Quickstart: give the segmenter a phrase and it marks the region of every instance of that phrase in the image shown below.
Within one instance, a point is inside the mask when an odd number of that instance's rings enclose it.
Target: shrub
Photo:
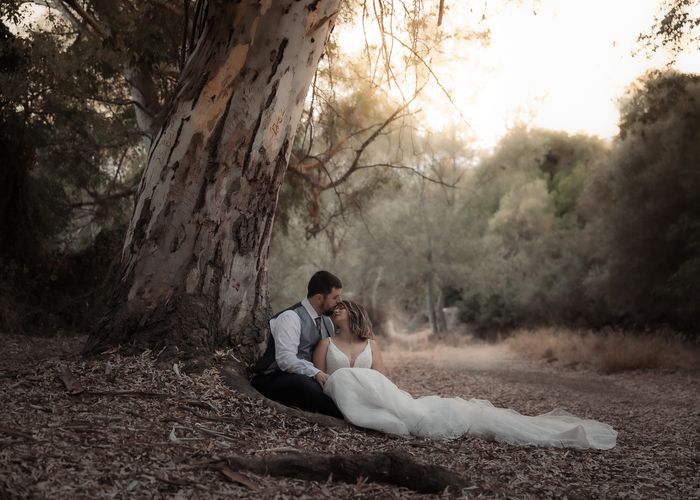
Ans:
[[[520,330],[511,335],[505,342],[511,350],[533,358],[537,358],[570,366],[577,365],[589,366],[606,373],[611,373],[629,370],[658,368],[695,370],[700,368],[700,350],[697,345],[686,342],[679,336],[670,332],[659,331],[651,334],[638,334],[616,330],[604,332],[596,332],[589,330],[565,330],[554,328],[541,328],[532,330]]]

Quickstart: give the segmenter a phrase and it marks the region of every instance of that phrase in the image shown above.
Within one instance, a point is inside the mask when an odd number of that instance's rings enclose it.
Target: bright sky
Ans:
[[[451,104],[434,81],[416,104],[424,113],[423,126],[437,132],[453,124],[465,130],[465,136],[473,136],[481,148],[491,148],[516,123],[576,133],[583,132],[607,139],[617,134],[618,99],[623,96],[625,87],[650,68],[662,68],[669,60],[669,53],[655,53],[651,59],[645,50],[634,56],[633,51],[644,48],[637,42],[638,34],[648,32],[660,10],[661,0],[444,0],[447,9],[442,28],[446,34],[456,35],[443,47],[442,54],[431,54],[433,68],[455,103]],[[362,49],[364,37],[361,30],[338,27],[342,47],[351,54]],[[700,72],[700,51],[689,50],[677,57],[675,68],[687,72]],[[486,45],[462,40],[459,36],[474,31],[490,31],[490,42]],[[425,0],[424,4],[436,11],[437,0]],[[34,8],[33,17],[39,17],[44,11]]]
[[[625,87],[650,68],[662,68],[669,60],[669,53],[657,53],[650,60],[643,49],[637,57],[631,54],[642,46],[636,41],[640,33],[648,32],[659,12],[660,0],[492,0],[484,1],[446,0],[448,8],[443,26],[446,33],[466,33],[470,29],[491,30],[491,42],[485,46],[473,42],[453,41],[444,49],[444,61],[434,61],[434,68],[468,125],[435,85],[418,106],[425,111],[425,126],[436,132],[454,122],[465,129],[470,126],[479,146],[486,148],[492,147],[511,125],[519,121],[538,127],[591,134],[608,139],[617,133],[618,110],[617,101],[624,93]],[[675,68],[688,72],[700,72],[700,55],[695,50],[678,56]]]

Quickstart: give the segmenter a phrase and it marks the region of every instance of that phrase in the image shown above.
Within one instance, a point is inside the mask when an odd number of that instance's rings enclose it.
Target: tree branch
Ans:
[[[96,193],[89,193],[93,197],[92,201],[70,203],[69,208],[73,209],[77,209],[85,207],[101,205],[109,201],[113,201],[131,196],[136,193],[136,186],[121,191],[100,195]]]
[[[436,179],[428,176],[422,173],[414,167],[403,165],[399,165],[387,163],[377,163],[373,164],[363,165],[357,167],[356,170],[381,167],[394,169],[401,170],[407,170],[411,172],[421,178],[430,182],[450,188],[454,188],[457,184],[451,184],[444,181],[440,179]]]
[[[87,100],[99,102],[99,103],[110,104],[118,106],[134,106],[140,109],[144,113],[148,114],[150,116],[154,116],[154,114],[137,101],[132,99],[111,99],[96,97],[88,97]]]
[[[444,10],[444,0],[440,0],[439,5],[439,12],[438,17],[437,26],[441,26],[443,18]]]
[[[326,189],[336,186],[344,182],[356,171],[361,157],[366,149],[379,135],[388,125],[394,121],[403,110],[407,108],[412,100],[405,103],[399,107],[364,141],[356,151],[355,157],[352,164],[342,176],[326,185]]]
[[[81,19],[92,28],[99,37],[103,38],[107,36],[107,34],[103,27],[89,14],[74,0],[58,0],[61,4],[70,9]]]
[[[411,47],[405,44],[404,42],[397,38],[393,34],[389,35],[395,38],[397,42],[412,53],[428,71],[444,94],[452,105],[453,107],[459,114],[464,123],[471,127],[469,123],[466,119],[461,111],[454,101],[452,97],[433,70],[431,66]]]
[[[382,126],[382,124],[374,124],[349,134],[330,146],[320,155],[312,155],[307,153],[305,157],[297,160],[298,164],[297,168],[300,168],[304,171],[308,171],[320,168],[342,150],[344,145],[351,139],[376,127]],[[305,160],[310,158],[314,160],[312,163],[305,163]]]

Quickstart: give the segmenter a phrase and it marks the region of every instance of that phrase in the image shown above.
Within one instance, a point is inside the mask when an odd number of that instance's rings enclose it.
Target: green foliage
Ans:
[[[644,327],[662,324],[697,332],[700,272],[700,76],[654,72],[632,85],[622,105],[619,138],[610,146],[593,137],[514,127],[491,154],[476,161],[458,130],[432,138],[416,134],[414,120],[403,111],[374,137],[370,137],[401,105],[374,80],[382,70],[342,59],[342,48],[331,42],[316,79],[313,103],[304,115],[294,147],[294,158],[307,165],[319,162],[303,176],[288,172],[271,249],[270,285],[274,307],[281,308],[301,297],[308,277],[320,267],[339,273],[349,294],[377,310],[394,309],[425,318],[426,297],[432,285],[437,291],[435,301],[458,306],[462,320],[487,328],[552,322],[594,326],[614,323]],[[133,189],[146,155],[125,75],[137,69],[153,83],[155,113],[173,92],[181,63],[182,4],[150,1],[109,6],[101,1],[81,2],[102,33],[66,22],[51,9],[46,29],[27,29],[19,37],[0,22],[0,267],[21,283],[28,273],[20,258],[40,260],[47,250],[83,247],[101,230],[114,236],[128,217]],[[658,35],[664,45],[688,42],[698,25],[686,0],[668,2],[668,14],[660,20]],[[1,3],[0,18],[14,26],[21,22],[23,0]],[[53,282],[74,286],[74,270],[66,263]],[[74,262],[99,261],[88,249]],[[56,290],[38,279],[35,289]],[[103,247],[116,252],[118,238]],[[102,274],[109,267],[107,258],[99,264]],[[353,6],[344,5],[342,15],[348,17]],[[7,266],[8,254],[17,260]]]
[[[564,323],[597,326],[616,321],[614,305],[595,289],[596,278],[606,257],[601,247],[601,220],[587,205],[593,179],[601,177],[601,165],[616,155],[598,139],[537,130],[515,129],[508,135],[490,157],[484,158],[476,168],[470,166],[470,159],[462,151],[454,177],[461,179],[456,190],[424,181],[405,179],[401,191],[383,189],[375,201],[363,214],[362,221],[347,229],[344,245],[332,260],[330,246],[315,241],[312,252],[299,241],[292,247],[293,230],[284,237],[276,236],[272,262],[291,252],[304,254],[305,262],[290,264],[297,274],[295,280],[303,282],[302,267],[308,275],[317,261],[329,266],[346,279],[349,292],[367,303],[420,315],[425,309],[427,287],[430,280],[450,294],[446,301],[457,305],[461,320],[485,327],[505,327],[519,324]],[[448,164],[450,144],[433,140],[421,161],[434,174]],[[281,279],[276,289],[285,288],[284,267],[273,264],[271,274]],[[612,197],[607,204],[599,204],[600,212],[611,213]]]
[[[101,195],[123,190],[125,182],[131,183],[135,173],[132,165],[116,173],[117,165],[132,159],[124,152],[139,145],[141,139],[134,126],[133,111],[128,107],[113,107],[103,102],[110,97],[117,98],[118,91],[112,90],[110,77],[101,70],[101,61],[88,58],[81,43],[66,44],[59,27],[53,33],[35,33],[29,38],[14,37],[3,24],[5,42],[0,52],[0,59],[3,63],[0,73],[2,132],[0,139],[9,161],[3,165],[3,178],[16,181],[3,184],[8,205],[4,206],[0,218],[6,224],[23,219],[22,231],[33,234],[47,245],[55,245],[59,239],[71,238],[69,228],[79,214],[78,209],[88,210],[101,223],[107,223],[115,217],[121,220],[120,210],[106,210],[107,205],[95,202]],[[10,231],[6,240],[7,246],[21,246],[27,242],[11,241],[16,232]],[[17,212],[24,214],[18,219]]]
[[[106,4],[98,1],[80,2],[81,11],[56,3],[49,7],[35,7],[44,14],[33,24],[24,18],[32,12],[27,1],[3,2],[0,17],[20,34],[14,36],[5,24],[1,24],[0,69],[0,111],[3,127],[1,140],[17,160],[3,165],[3,178],[18,180],[4,185],[6,203],[1,208],[0,221],[21,220],[13,215],[21,205],[23,233],[33,233],[35,244],[48,248],[78,248],[90,243],[97,232],[123,223],[128,216],[136,182],[144,163],[144,133],[137,124],[130,78],[138,78],[141,90],[148,94],[140,105],[153,117],[173,91],[179,71],[183,26],[182,3],[168,4],[154,1]],[[6,233],[4,248],[24,246],[15,230]]]
[[[425,318],[426,294],[431,282],[446,293],[445,305],[457,305],[461,321],[483,327],[549,324],[596,327],[610,324],[636,328],[667,326],[692,333],[700,322],[699,298],[700,268],[700,171],[696,165],[700,154],[700,76],[653,72],[633,85],[622,103],[619,138],[610,145],[591,137],[539,130],[513,129],[492,152],[475,166],[464,149],[459,153],[459,141],[427,140],[416,164],[435,177],[460,179],[455,190],[417,179],[404,179],[401,190],[382,189],[373,203],[364,210],[362,220],[351,222],[340,250],[318,240],[310,252],[298,244],[293,251],[305,254],[306,261],[295,265],[309,274],[317,262],[330,266],[349,283],[347,291],[368,304]],[[272,262],[288,252],[292,231],[273,248]],[[272,275],[280,277],[289,271],[273,265]],[[302,272],[294,278],[303,282]]]
[[[674,53],[678,53],[689,46],[695,46],[696,50],[700,45],[700,19],[698,15],[698,0],[664,0],[661,6],[661,15],[655,19],[655,23],[650,32],[641,34],[639,38],[653,51],[663,47],[671,49]]]
[[[697,305],[700,301],[697,285],[700,281],[699,253],[700,245],[700,172],[697,161],[700,154],[700,77],[692,75],[652,73],[643,79],[623,108],[622,131],[614,151],[588,187],[585,197],[585,205],[595,223],[593,227],[599,243],[595,256],[601,265],[589,284],[589,293],[602,297],[624,321],[641,325],[664,323],[683,329],[696,329],[700,315]]]
[[[145,163],[144,130],[137,124],[130,77],[136,69],[143,89],[149,90],[148,111],[154,116],[173,91],[179,71],[183,25],[182,2],[122,2],[80,1],[81,13],[73,8],[60,11],[60,1],[37,7],[21,0],[0,3],[0,212],[0,330],[55,330],[67,327],[91,328],[104,303],[108,271],[118,254],[140,172]],[[30,24],[32,8],[43,14]]]
[[[580,230],[583,224],[583,217],[578,208],[578,197],[595,165],[607,152],[602,141],[584,136],[568,136],[563,133],[515,128],[504,138],[491,156],[483,159],[467,183],[469,195],[464,201],[462,224],[467,225],[467,240],[458,243],[472,248],[471,252],[461,254],[462,261],[453,267],[452,274],[460,277],[462,293],[461,317],[482,326],[505,326],[527,322],[574,322],[581,315],[581,303],[574,298],[581,293],[581,284],[587,269],[586,242]]]
[[[332,61],[322,63],[318,69],[307,108],[298,127],[291,161],[280,196],[277,219],[284,231],[291,217],[298,216],[306,219],[305,236],[311,238],[321,233],[336,220],[356,215],[380,189],[397,181],[396,168],[406,168],[405,157],[411,155],[405,148],[411,143],[413,119],[405,104],[393,98],[373,79],[365,65],[347,60],[337,46],[330,44],[326,50],[327,59]]]
[[[4,0],[0,5],[0,21],[4,19],[11,23],[16,25],[20,23],[21,17],[21,9],[23,5],[29,3],[25,0]],[[7,40],[6,39],[3,35],[3,40]]]
[[[576,210],[577,202],[584,188],[586,180],[589,176],[591,172],[591,167],[585,163],[578,163],[568,172],[559,172],[552,178],[552,199],[555,209],[555,215],[561,220],[565,227],[570,227],[576,224],[581,224],[584,222],[578,217],[579,213]]]

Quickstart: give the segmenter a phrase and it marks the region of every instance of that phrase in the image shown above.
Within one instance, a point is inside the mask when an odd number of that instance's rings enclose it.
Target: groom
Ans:
[[[319,341],[334,334],[334,326],[330,318],[325,315],[330,313],[340,301],[342,283],[337,277],[326,271],[318,271],[310,279],[307,290],[307,298],[276,315],[270,321],[271,334],[266,351],[254,368],[255,375],[251,383],[258,391],[270,399],[308,411],[321,413],[339,418],[344,418],[333,401],[323,393],[322,387],[329,375],[314,367],[311,361],[313,351]]]

